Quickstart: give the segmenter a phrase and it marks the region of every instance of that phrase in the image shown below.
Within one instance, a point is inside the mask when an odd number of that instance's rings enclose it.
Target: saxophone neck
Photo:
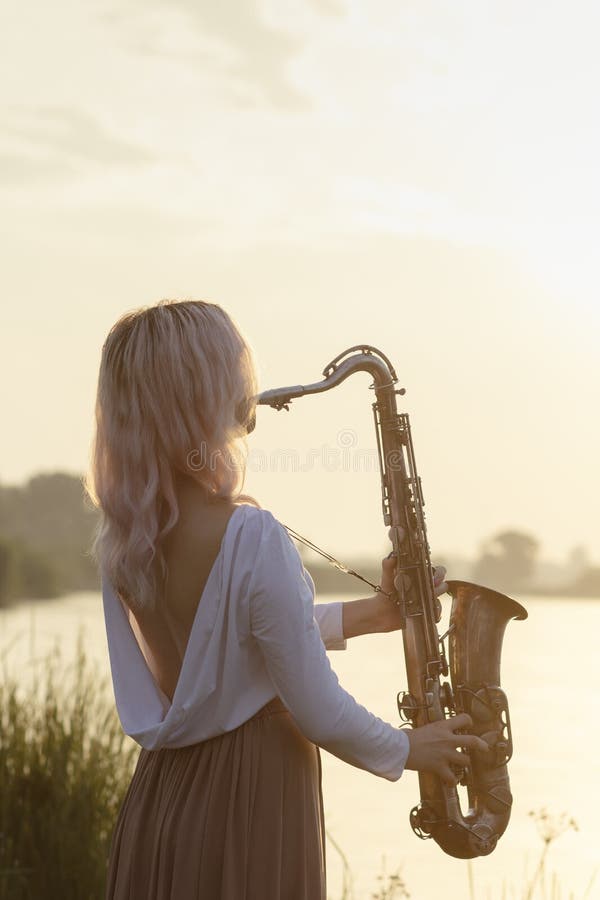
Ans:
[[[356,345],[346,350],[335,358],[324,368],[322,380],[311,384],[284,387],[261,392],[256,399],[257,405],[267,405],[279,410],[287,407],[292,400],[302,396],[324,392],[339,385],[355,372],[365,371],[372,375],[376,393],[389,389],[393,391],[398,380],[394,369],[388,358],[376,348],[369,345]],[[399,393],[404,394],[404,389],[398,389]]]

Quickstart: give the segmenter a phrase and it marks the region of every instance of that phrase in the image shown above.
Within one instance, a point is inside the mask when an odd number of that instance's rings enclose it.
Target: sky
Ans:
[[[0,42],[0,250],[3,285],[0,372],[3,430],[0,483],[17,485],[40,471],[85,471],[93,430],[93,405],[102,341],[122,313],[164,299],[209,299],[227,308],[254,348],[262,389],[318,381],[327,363],[346,348],[365,343],[378,347],[392,360],[406,394],[398,403],[410,416],[433,553],[473,554],[495,532],[513,526],[539,538],[542,555],[562,560],[579,544],[598,562],[598,372],[599,276],[595,243],[600,219],[598,92],[600,61],[596,46],[600,12],[594,2],[379,0],[213,1],[203,0],[58,0],[50,5],[23,0],[5,15]],[[347,561],[385,551],[368,375],[358,374],[334,391],[294,403],[288,413],[260,408],[251,447],[245,488],[282,521]]]

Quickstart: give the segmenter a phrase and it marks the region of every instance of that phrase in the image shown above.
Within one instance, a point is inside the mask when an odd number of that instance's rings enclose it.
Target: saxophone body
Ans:
[[[512,753],[512,736],[507,699],[500,685],[501,650],[506,624],[512,619],[526,619],[527,611],[514,600],[491,589],[463,581],[448,581],[452,602],[448,631],[440,638],[437,627],[441,617],[441,605],[436,596],[426,530],[421,480],[417,473],[408,415],[398,412],[396,398],[405,391],[396,387],[398,378],[390,361],[378,349],[361,344],[337,356],[325,369],[320,382],[265,391],[257,397],[258,404],[287,409],[294,398],[332,389],[357,371],[367,371],[372,377],[375,400],[372,404],[380,465],[383,515],[397,559],[393,599],[400,609],[408,689],[398,694],[398,708],[401,719],[415,728],[465,711],[474,719],[471,731],[484,739],[493,749],[488,753],[472,752],[460,782],[466,789],[469,810],[463,814],[457,788],[448,786],[435,775],[419,773],[420,802],[410,813],[410,824],[419,838],[433,838],[446,854],[460,858],[470,858],[490,854],[508,825],[512,803],[507,766]],[[443,643],[448,638],[448,655]]]

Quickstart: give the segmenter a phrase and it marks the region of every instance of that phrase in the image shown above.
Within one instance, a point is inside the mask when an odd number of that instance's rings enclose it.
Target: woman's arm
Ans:
[[[365,598],[349,601],[344,601],[342,609],[342,626],[344,639],[350,638],[366,634],[379,633],[396,630],[392,627],[388,627],[387,623],[396,610],[395,605],[391,603],[389,599],[382,594],[378,593]],[[399,621],[396,627],[400,627]]]
[[[343,628],[343,614],[344,602],[340,601],[327,602],[314,605],[314,616],[320,631],[321,638],[327,650],[345,650],[347,645]]]
[[[275,690],[307,738],[350,764],[392,781],[401,777],[410,749],[409,739],[404,730],[396,728],[370,712],[342,687],[330,665],[314,614],[313,591],[305,579],[300,557],[287,532],[271,515],[265,512],[259,520],[258,545],[253,553],[252,571],[247,590],[250,632],[261,652],[265,666]]]
[[[401,625],[401,619],[398,608],[386,595],[393,587],[395,561],[394,557],[388,557],[382,561],[381,591],[366,598],[344,602],[342,612],[342,627],[344,640],[364,634],[389,632],[399,629]],[[444,593],[447,589],[444,579],[446,574],[446,569],[440,566],[435,568],[434,582],[437,595]]]
[[[277,693],[306,737],[348,763],[395,782],[406,768],[434,772],[450,784],[456,784],[456,776],[450,766],[464,764],[464,756],[455,748],[462,747],[487,750],[487,744],[475,735],[453,733],[473,724],[465,714],[411,730],[396,728],[371,713],[341,686],[330,664],[314,616],[313,590],[306,582],[300,557],[288,534],[269,512],[262,519],[258,546],[253,554],[252,574],[248,586],[248,605],[250,632],[261,651],[266,668]]]

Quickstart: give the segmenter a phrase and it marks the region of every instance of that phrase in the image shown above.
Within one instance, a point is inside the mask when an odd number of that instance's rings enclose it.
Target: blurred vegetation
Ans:
[[[591,564],[583,548],[575,547],[564,565],[551,564],[540,560],[540,544],[534,536],[518,530],[503,530],[483,542],[476,560],[435,555],[432,560],[433,564],[446,566],[449,578],[469,580],[515,597],[526,594],[600,598],[600,567]],[[301,544],[300,553],[315,583],[317,593],[349,593],[351,583],[347,576],[312,553],[310,555]],[[372,560],[352,561],[352,568],[377,585],[381,576],[381,562]],[[353,594],[357,589],[369,593],[371,588],[354,581]]]
[[[22,486],[0,485],[0,607],[20,598],[46,598],[73,591],[98,589],[100,584],[96,568],[89,552],[99,513],[85,499],[82,478],[59,472],[36,475]]]
[[[508,594],[517,596],[522,593],[580,597],[600,598],[600,567],[591,566],[583,548],[575,547],[564,565],[560,566],[540,562],[540,545],[537,539],[528,533],[515,530],[506,530],[498,533],[483,543],[479,557],[472,566],[471,580]]]
[[[531,585],[535,571],[539,547],[538,541],[528,534],[512,530],[499,532],[483,544],[480,555],[473,567],[472,580],[479,584],[487,585],[507,594],[519,592]]]
[[[572,596],[591,597],[600,597],[600,566],[590,566],[579,575],[567,588],[565,592]]]
[[[114,827],[140,748],[123,733],[111,693],[105,694],[106,684],[86,662],[80,635],[75,665],[62,666],[57,649],[45,659],[41,677],[36,670],[32,686],[27,691],[20,690],[20,680],[4,671],[0,689],[0,900],[99,900],[105,893],[106,866]]]
[[[36,475],[22,486],[0,485],[0,607],[21,599],[48,598],[79,590],[99,590],[100,580],[90,549],[100,515],[85,495],[81,476],[57,472]],[[484,541],[475,561],[435,555],[433,562],[447,566],[449,577],[474,581],[515,596],[536,593],[561,596],[600,597],[600,567],[590,563],[584,547],[576,546],[564,564],[559,565],[540,560],[540,545],[535,537],[523,531],[509,529],[501,531]],[[372,592],[369,586],[353,580],[299,544],[300,552],[315,583],[317,593],[366,594]],[[341,560],[375,584],[380,580],[381,560],[371,559]]]
[[[591,900],[599,895],[594,890],[597,882],[598,866],[591,874],[583,891],[577,897],[573,891],[561,884],[557,873],[550,869],[550,846],[569,829],[578,830],[576,821],[565,813],[552,814],[543,808],[529,812],[529,816],[535,821],[542,846],[532,873],[525,873],[522,883],[516,885],[505,878],[494,895],[499,900],[506,900],[509,896],[515,900]],[[377,878],[378,886],[376,891],[370,894],[370,900],[409,900],[422,895],[411,893],[403,876],[401,867],[391,874],[386,874],[385,857],[382,866],[383,871]],[[343,879],[341,900],[357,900],[351,868],[347,858],[339,846],[327,831],[327,838],[340,857],[343,868]],[[477,888],[472,860],[466,860],[468,883],[468,900],[482,900],[484,893]],[[486,900],[492,900],[492,895],[488,887],[485,892]]]

